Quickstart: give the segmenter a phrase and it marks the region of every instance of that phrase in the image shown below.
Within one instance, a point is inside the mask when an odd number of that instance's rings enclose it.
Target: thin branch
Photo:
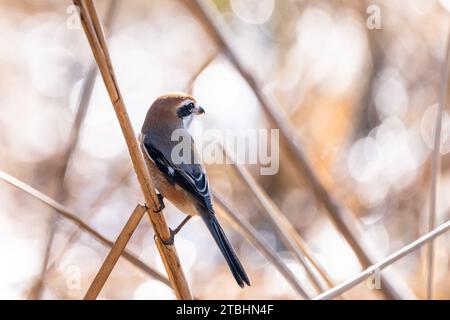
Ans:
[[[234,163],[234,167],[241,178],[249,188],[264,210],[263,211],[274,227],[285,246],[305,269],[315,288],[320,292],[324,291],[326,289],[311,266],[309,262],[319,271],[320,270],[325,279],[330,282],[330,287],[334,286],[333,285],[330,278],[310,254],[310,250],[304,250],[307,246],[306,244],[290,223],[264,191],[245,168]]]
[[[14,177],[0,170],[0,179],[28,194],[56,211],[61,216],[67,220],[77,225],[82,230],[107,247],[112,248],[114,243],[108,239],[77,217],[77,215],[73,213],[67,208],[53,199],[30,186]],[[170,287],[170,283],[167,278],[162,275],[158,272],[149,267],[134,255],[126,250],[121,254],[125,259],[155,279],[160,281]]]
[[[98,195],[90,206],[87,212],[87,217],[91,217],[92,213],[96,212],[100,207],[110,199],[114,192],[126,183],[126,181],[130,178],[133,171],[132,167],[127,165],[123,165],[123,161],[119,161],[112,169],[116,173],[116,177],[101,191],[100,191]]]
[[[298,165],[316,196],[324,205],[331,219],[337,228],[345,238],[352,248],[363,266],[367,267],[374,263],[379,255],[376,249],[364,241],[362,228],[356,218],[341,205],[326,189],[315,172],[304,151],[295,130],[276,102],[263,94],[255,79],[245,68],[238,57],[232,45],[225,26],[211,6],[207,5],[204,0],[183,0],[182,2],[197,18],[213,41],[226,56],[249,85],[272,123],[279,129],[291,155],[296,159]],[[411,290],[391,270],[387,270],[384,275],[385,285],[382,290],[389,299],[410,299],[415,297]]]
[[[138,204],[112,247],[93,281],[85,295],[84,300],[95,300],[99,294],[111,273],[118,260],[136,229],[146,211],[146,207],[140,204]]]
[[[273,265],[293,288],[305,299],[310,299],[310,296],[306,292],[293,273],[284,262],[263,238],[259,234],[253,227],[251,224],[246,221],[238,214],[236,214],[234,208],[232,208],[220,194],[213,192],[214,199],[221,209],[220,213],[222,213],[223,218],[228,221],[228,223],[240,233]]]
[[[219,53],[220,52],[215,51],[214,53],[209,56],[195,73],[191,76],[190,80],[187,85],[187,92],[191,94],[192,94],[193,90],[193,87],[196,80],[205,69],[215,60]]]
[[[113,195],[116,189],[120,187],[123,183],[131,174],[132,168],[125,168],[125,170],[121,173],[99,193],[95,200],[86,211],[86,213],[82,215],[82,218],[91,219],[97,214],[98,210],[101,206],[104,203]],[[81,230],[76,228],[73,232],[68,235],[68,239],[65,244],[59,252],[52,260],[54,261],[49,265],[48,270],[50,272],[56,268],[57,264],[64,256],[68,252],[70,248],[78,239],[81,234]]]
[[[437,183],[441,163],[440,150],[442,130],[442,120],[447,98],[447,92],[448,80],[450,69],[450,28],[449,30],[447,40],[444,72],[441,79],[439,101],[438,112],[437,112],[434,136],[434,146],[431,164],[432,176],[430,194],[430,204],[427,231],[430,232],[435,227],[436,221]],[[428,300],[432,299],[433,293],[434,258],[434,242],[430,241],[427,246],[427,298]]]
[[[193,299],[190,291],[175,248],[173,245],[164,245],[161,240],[168,240],[171,236],[163,214],[157,212],[159,208],[159,202],[148,170],[146,166],[142,152],[140,148],[127,113],[125,105],[120,93],[107,46],[95,8],[92,0],[74,0],[74,4],[80,7],[80,11],[81,21],[86,35],[99,68],[122,130],[135,171],[145,199],[146,205],[150,207],[149,216],[157,237],[155,237],[157,246],[172,285],[178,299]]]
[[[291,252],[294,256],[304,267],[317,290],[321,291],[325,290],[320,280],[316,275],[315,271],[310,267],[309,261],[313,265],[330,287],[334,287],[334,284],[330,277],[322,266],[317,262],[308,246],[282,212],[255,180],[245,167],[237,164],[235,159],[231,159],[230,155],[223,146],[220,146],[224,153],[228,161],[232,163],[235,170],[240,177],[248,187],[256,198],[263,209],[266,216],[273,225],[285,245]],[[309,260],[308,262],[305,257]]]
[[[349,290],[366,279],[373,275],[377,276],[378,272],[392,264],[406,255],[426,244],[431,242],[432,240],[450,230],[450,220],[435,229],[419,238],[408,245],[405,246],[401,249],[392,254],[385,259],[371,266],[362,272],[339,285],[316,297],[315,300],[323,300],[332,299]]]

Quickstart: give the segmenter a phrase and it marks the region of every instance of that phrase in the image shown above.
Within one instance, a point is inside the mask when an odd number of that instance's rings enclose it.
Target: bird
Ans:
[[[171,92],[158,97],[150,107],[147,113],[139,136],[139,140],[150,174],[157,190],[160,207],[156,212],[160,212],[164,207],[163,199],[167,199],[176,207],[187,216],[175,230],[170,229],[171,238],[164,244],[168,245],[173,244],[174,237],[193,216],[200,216],[223,255],[238,285],[242,288],[246,285],[250,286],[250,281],[239,259],[220,224],[215,213],[207,175],[205,169],[200,162],[194,141],[188,131],[188,126],[194,116],[204,114],[205,110],[198,105],[193,95],[177,92]],[[182,137],[187,139],[187,145],[183,153],[183,159],[174,159],[173,150],[179,142],[171,138],[174,132],[181,133]]]

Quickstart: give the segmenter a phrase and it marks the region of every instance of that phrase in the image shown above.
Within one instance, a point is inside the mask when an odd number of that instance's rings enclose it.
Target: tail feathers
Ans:
[[[236,281],[240,287],[244,287],[245,283],[250,287],[250,281],[235,252],[214,214],[208,212],[207,214],[201,214],[202,218],[220,249]]]

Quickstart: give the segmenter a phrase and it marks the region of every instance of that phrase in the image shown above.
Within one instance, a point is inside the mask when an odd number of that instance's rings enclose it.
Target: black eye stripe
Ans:
[[[192,112],[195,106],[193,102],[186,104],[178,108],[177,112],[177,116],[180,118],[183,118],[192,114]]]

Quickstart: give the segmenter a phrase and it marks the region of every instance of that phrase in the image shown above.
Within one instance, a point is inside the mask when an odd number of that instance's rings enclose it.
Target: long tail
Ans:
[[[240,287],[244,287],[244,283],[250,286],[250,281],[235,252],[219,223],[215,215],[215,214],[209,212],[201,214],[202,218],[220,249],[236,281]]]

